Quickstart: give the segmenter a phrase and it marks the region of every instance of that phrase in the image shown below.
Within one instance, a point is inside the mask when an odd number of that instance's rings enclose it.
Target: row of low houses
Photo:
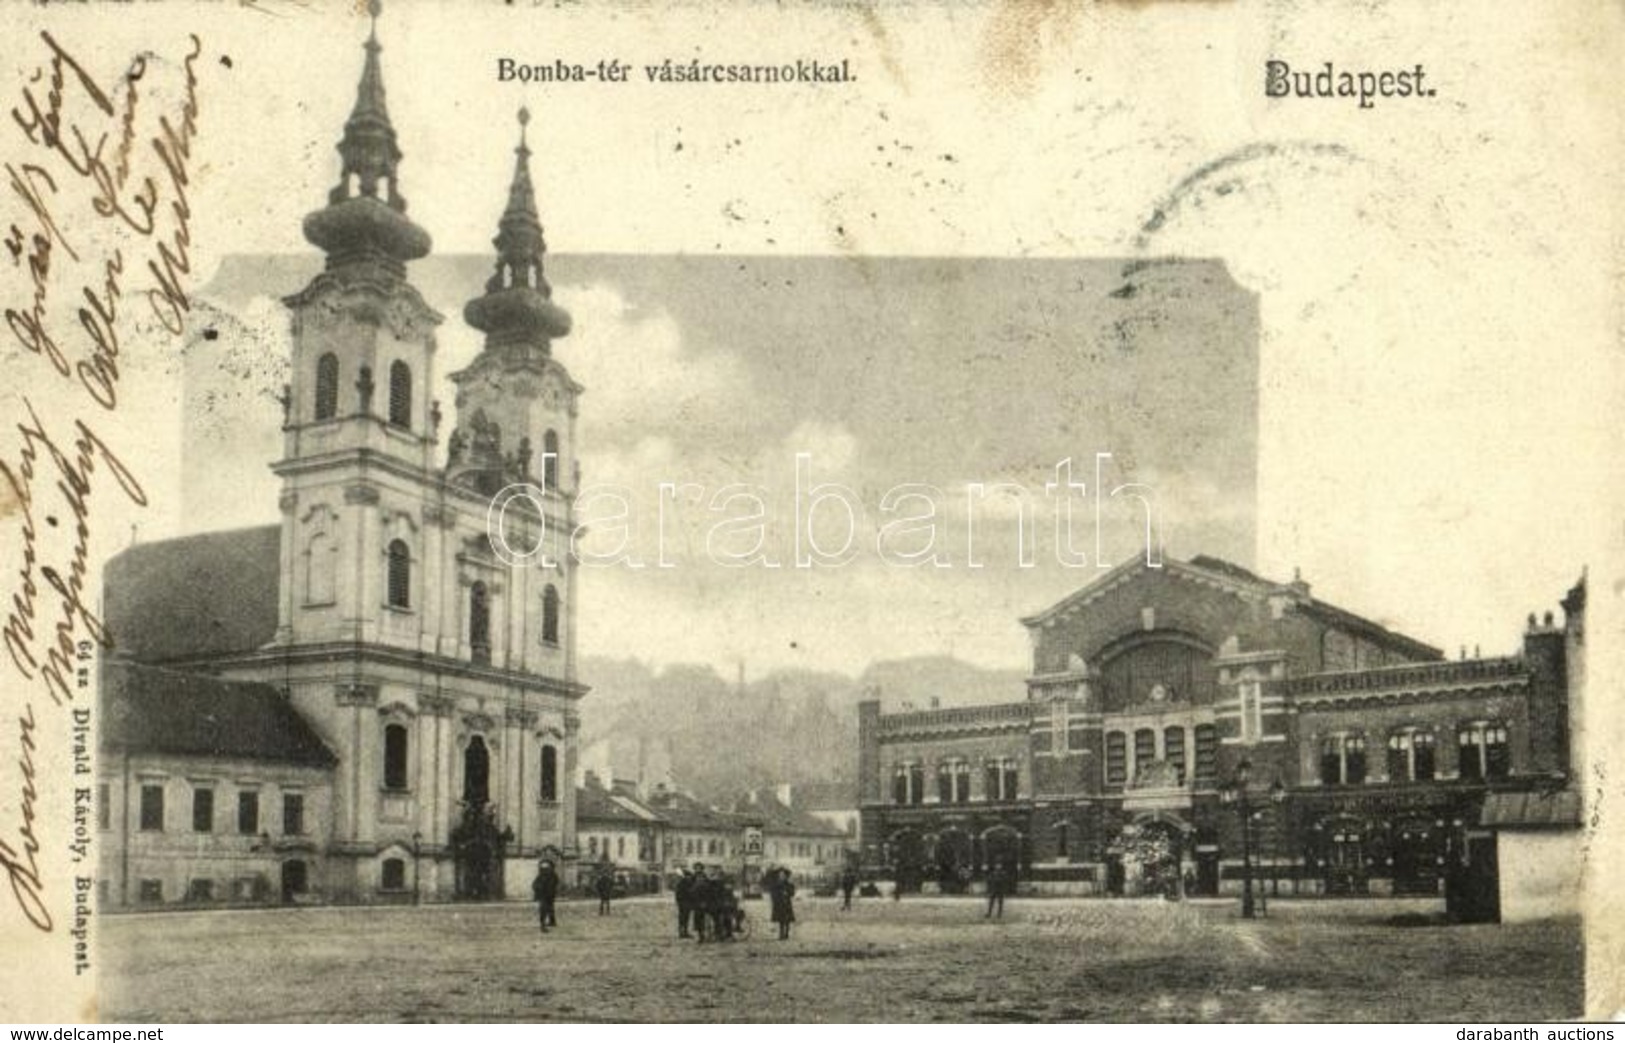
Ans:
[[[786,786],[773,791],[753,791],[724,809],[662,784],[646,790],[630,780],[614,780],[607,786],[595,773],[588,772],[576,796],[577,853],[583,865],[612,870],[632,892],[662,890],[683,867],[699,863],[751,883],[765,867],[787,868],[799,883],[815,886],[837,878],[850,851],[855,851],[855,809],[850,812],[851,828],[829,821],[828,816],[804,809]]]

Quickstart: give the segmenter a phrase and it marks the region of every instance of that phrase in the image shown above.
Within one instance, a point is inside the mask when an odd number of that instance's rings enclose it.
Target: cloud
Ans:
[[[751,399],[749,376],[732,351],[687,344],[676,320],[664,308],[644,309],[626,299],[617,289],[600,283],[557,290],[558,299],[567,300],[575,321],[573,333],[555,346],[558,356],[587,390],[581,415],[584,444],[619,448],[651,434],[667,436],[680,442],[722,437],[737,430],[747,415]]]

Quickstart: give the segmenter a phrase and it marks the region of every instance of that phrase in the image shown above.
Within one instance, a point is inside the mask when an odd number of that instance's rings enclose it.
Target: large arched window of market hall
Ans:
[[[411,601],[411,557],[409,548],[403,540],[395,539],[389,544],[387,554],[387,596],[389,606],[399,608],[409,608]]]
[[[1189,702],[1196,705],[1212,705],[1217,691],[1217,672],[1213,665],[1213,652],[1195,638],[1171,630],[1136,635],[1103,651],[1100,681],[1101,709],[1108,714],[1134,708]]]
[[[338,358],[333,352],[322,354],[317,362],[315,379],[314,416],[316,420],[332,419],[336,414],[338,390]]]
[[[409,429],[411,421],[412,389],[412,375],[409,366],[403,360],[396,360],[390,365],[389,378],[388,421],[391,425]]]

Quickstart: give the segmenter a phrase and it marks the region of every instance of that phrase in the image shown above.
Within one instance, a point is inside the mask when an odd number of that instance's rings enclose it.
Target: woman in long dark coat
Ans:
[[[779,869],[775,875],[774,880],[770,886],[771,910],[771,919],[779,926],[779,940],[789,939],[791,925],[795,920],[793,905],[795,889],[788,869]]]

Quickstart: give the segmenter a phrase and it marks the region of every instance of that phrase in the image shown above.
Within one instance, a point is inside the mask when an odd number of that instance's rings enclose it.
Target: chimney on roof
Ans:
[[[929,698],[929,708],[933,710],[940,709],[941,703],[940,697],[934,695]]]
[[[785,783],[779,783],[776,787],[776,795],[780,803],[787,806],[791,805],[793,789],[791,784],[787,782]]]

